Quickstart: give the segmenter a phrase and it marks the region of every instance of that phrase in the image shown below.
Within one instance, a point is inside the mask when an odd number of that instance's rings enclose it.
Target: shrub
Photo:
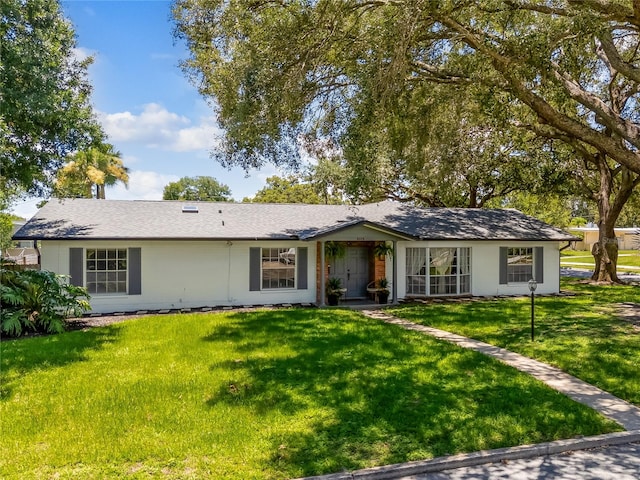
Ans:
[[[65,325],[64,319],[73,316],[78,316],[90,309],[89,296],[86,289],[69,284],[66,276],[60,275],[47,271],[26,270],[22,271],[10,270],[2,268],[0,272],[1,279],[0,286],[0,333],[14,337],[20,336],[28,330],[43,333],[59,333],[64,331]]]

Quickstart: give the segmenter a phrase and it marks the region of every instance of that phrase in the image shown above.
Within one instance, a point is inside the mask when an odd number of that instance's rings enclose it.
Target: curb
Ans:
[[[586,437],[548,442],[539,444],[517,446],[435,458],[431,459],[384,466],[318,476],[302,477],[294,480],[388,480],[413,475],[437,472],[458,468],[499,462],[506,460],[516,460],[566,452],[622,444],[640,442],[640,430],[629,431]]]

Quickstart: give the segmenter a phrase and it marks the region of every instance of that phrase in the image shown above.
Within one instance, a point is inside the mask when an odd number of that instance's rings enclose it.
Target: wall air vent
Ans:
[[[198,206],[194,205],[184,205],[182,208],[182,212],[185,213],[198,213]]]

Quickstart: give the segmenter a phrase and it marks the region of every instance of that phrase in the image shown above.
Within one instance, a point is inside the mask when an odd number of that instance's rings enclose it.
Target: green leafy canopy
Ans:
[[[92,58],[78,59],[73,27],[63,16],[58,0],[3,0],[0,4],[0,184],[2,188],[19,187],[29,193],[43,193],[50,185],[53,174],[69,153],[100,140],[104,135],[95,118],[89,100],[91,88],[87,78],[87,70]]]

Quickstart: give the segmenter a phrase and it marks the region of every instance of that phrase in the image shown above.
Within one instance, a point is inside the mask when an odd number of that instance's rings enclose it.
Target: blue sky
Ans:
[[[279,173],[272,167],[250,172],[248,179],[240,167],[229,172],[209,157],[220,134],[212,110],[185,77],[179,67],[179,62],[188,56],[184,43],[174,41],[172,33],[173,25],[170,13],[171,1],[157,0],[100,0],[96,1],[68,0],[61,2],[65,14],[73,24],[76,32],[79,56],[94,55],[94,62],[89,71],[90,80],[94,88],[92,100],[100,121],[109,137],[109,141],[121,152],[125,164],[130,170],[129,190],[119,186],[108,188],[105,195],[109,199],[161,199],[163,186],[184,176],[208,175],[229,186],[236,201],[253,195],[264,186],[266,177]],[[14,213],[28,218],[34,214],[39,199],[28,199],[14,206]]]

